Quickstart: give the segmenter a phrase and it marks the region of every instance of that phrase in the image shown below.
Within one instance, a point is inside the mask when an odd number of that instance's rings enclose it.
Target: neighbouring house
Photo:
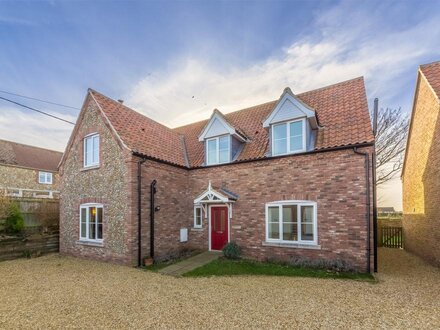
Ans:
[[[137,265],[144,256],[151,256],[158,260],[174,257],[186,249],[219,250],[232,240],[242,248],[244,256],[261,260],[274,259],[286,261],[294,257],[311,259],[344,260],[360,271],[370,271],[373,264],[373,237],[371,157],[375,149],[363,78],[351,80],[296,95],[287,87],[279,99],[227,114],[215,109],[209,119],[173,129],[167,127],[90,88],[60,165],[61,187],[60,252],[66,254],[109,261],[129,265]]]
[[[440,61],[428,64],[421,65],[418,71],[416,87],[409,131],[404,165],[402,173],[403,193],[403,221],[405,248],[415,254],[436,265],[440,266],[440,143]]]
[[[59,183],[58,166],[62,156],[61,152],[45,149],[4,140],[0,140],[0,189],[9,196],[20,198],[59,198],[59,191],[58,187]]]
[[[378,206],[377,211],[379,218],[380,216],[385,217],[390,216],[396,214],[394,207],[379,207]]]

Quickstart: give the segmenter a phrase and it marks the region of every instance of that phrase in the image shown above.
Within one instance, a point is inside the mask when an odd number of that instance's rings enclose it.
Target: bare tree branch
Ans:
[[[401,171],[403,164],[403,158],[406,145],[406,139],[409,123],[408,116],[401,111],[401,109],[393,109],[388,108],[379,110],[378,117],[378,121],[376,139],[376,169],[377,175],[376,184],[380,185],[390,180]]]

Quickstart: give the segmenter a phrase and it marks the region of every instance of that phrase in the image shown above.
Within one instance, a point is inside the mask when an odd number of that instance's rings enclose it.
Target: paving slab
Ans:
[[[159,273],[167,275],[175,276],[177,277],[182,275],[187,272],[200,267],[220,257],[222,252],[207,251],[202,253],[164,268],[158,271]]]

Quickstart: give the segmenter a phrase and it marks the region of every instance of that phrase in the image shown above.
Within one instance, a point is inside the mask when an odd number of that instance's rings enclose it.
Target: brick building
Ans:
[[[363,79],[357,78],[297,95],[287,88],[278,100],[227,114],[214,110],[210,119],[174,129],[168,128],[93,90],[89,90],[60,166],[61,192],[60,249],[62,253],[132,265],[138,264],[141,257],[153,255],[156,261],[178,255],[183,249],[219,250],[231,240],[242,247],[245,256],[262,260],[270,258],[285,260],[298,256],[313,259],[343,259],[362,271],[370,271],[374,261],[371,251],[373,247],[372,196],[371,168],[366,167],[375,149]]]
[[[416,88],[405,157],[404,167],[402,172],[403,192],[403,223],[405,243],[405,249],[414,253],[434,264],[440,266],[440,142],[440,61],[428,64],[421,65],[418,71]]]
[[[0,189],[8,195],[16,197],[45,198],[59,198],[59,192],[58,187],[59,181],[58,170],[58,166],[62,156],[61,152],[54,151],[4,140],[0,140]]]

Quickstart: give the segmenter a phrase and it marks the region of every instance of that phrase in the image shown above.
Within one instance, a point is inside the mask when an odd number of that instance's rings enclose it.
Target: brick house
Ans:
[[[374,261],[371,252],[373,239],[372,220],[372,184],[368,159],[373,155],[374,145],[363,78],[358,78],[296,95],[287,87],[280,99],[227,114],[214,110],[210,119],[173,129],[168,128],[93,90],[89,90],[60,166],[61,190],[60,248],[61,253],[131,265],[139,264],[141,257],[152,255],[157,261],[175,256],[185,249],[220,250],[230,240],[242,247],[244,256],[261,260],[270,259],[288,260],[294,256],[312,259],[343,259],[362,271],[369,271]]]
[[[37,147],[26,145],[4,140],[0,140],[0,189],[8,195],[19,198],[23,197],[38,198],[59,198],[59,192],[58,187],[59,183],[58,166],[62,156],[61,152],[54,151]]]
[[[405,244],[404,248],[418,255],[435,265],[440,266],[440,207],[439,203],[440,193],[440,61],[428,64],[421,65],[418,71],[417,80],[406,151],[404,166],[402,173],[403,193],[403,223]]]

